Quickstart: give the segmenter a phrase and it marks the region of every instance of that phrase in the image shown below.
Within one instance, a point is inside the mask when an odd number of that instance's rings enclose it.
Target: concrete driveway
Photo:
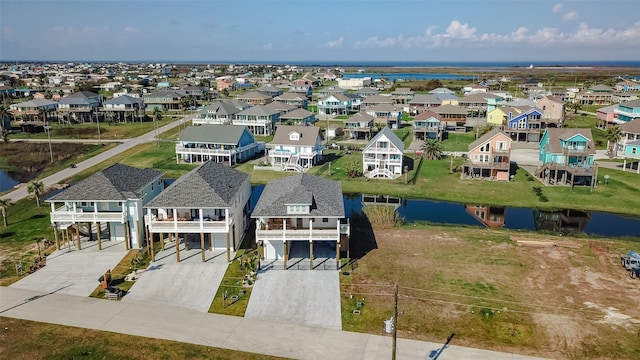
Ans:
[[[16,288],[46,292],[52,292],[80,296],[89,296],[99,284],[98,280],[106,271],[114,268],[127,253],[124,242],[115,242],[102,240],[103,250],[98,250],[97,241],[82,241],[82,251],[73,246],[56,251],[47,257],[46,266],[10,286]]]
[[[268,270],[259,273],[250,298],[245,317],[270,321],[339,330],[342,328],[341,316],[339,274],[336,270]]]
[[[204,263],[202,262],[200,249],[192,249],[185,251],[182,244],[180,252],[181,262],[176,262],[175,243],[167,243],[164,251],[159,252],[156,256],[156,261],[150,265],[148,269],[141,273],[139,278],[127,294],[120,300],[126,302],[172,306],[186,308],[207,313],[228,266],[226,251],[217,250],[212,252],[206,249]],[[230,258],[234,257],[233,251]]]

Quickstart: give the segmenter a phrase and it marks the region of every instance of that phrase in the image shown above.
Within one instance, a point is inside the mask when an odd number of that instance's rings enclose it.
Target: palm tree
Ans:
[[[441,141],[437,139],[430,138],[425,140],[421,147],[423,157],[429,160],[437,160],[442,157],[443,149]]]
[[[574,114],[577,114],[578,111],[582,109],[581,105],[579,102],[575,101],[573,102],[569,102],[571,103],[567,104],[567,109],[573,110]]]
[[[35,180],[31,182],[30,182],[28,186],[28,193],[30,194],[34,194],[35,199],[36,199],[38,209],[40,206],[40,199],[44,192],[44,184],[41,182],[43,181]]]
[[[13,205],[10,200],[11,199],[0,199],[0,212],[3,218],[3,223],[5,228],[6,227],[8,226],[7,215],[7,208]]]
[[[617,125],[607,129],[605,132],[605,136],[608,141],[608,146],[609,158],[613,158],[615,154],[615,148],[617,147],[617,143],[622,139],[623,135],[621,131]]]

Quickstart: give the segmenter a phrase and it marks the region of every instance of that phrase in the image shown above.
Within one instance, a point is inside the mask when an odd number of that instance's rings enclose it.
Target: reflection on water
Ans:
[[[501,227],[518,230],[547,231],[559,234],[584,233],[605,236],[640,236],[640,219],[615,214],[569,209],[554,211],[547,211],[525,208],[500,207],[471,204],[466,205],[457,203],[409,199],[381,195],[345,194],[344,198],[346,214],[354,212],[362,212],[362,204],[372,204],[394,206],[405,220],[409,222],[418,222],[422,221],[447,224],[474,225],[480,225],[493,228]]]

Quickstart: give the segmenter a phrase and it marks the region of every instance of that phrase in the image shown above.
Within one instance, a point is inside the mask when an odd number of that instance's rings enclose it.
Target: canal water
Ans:
[[[465,204],[418,199],[404,199],[386,196],[376,196],[357,194],[344,194],[345,214],[349,217],[355,214],[362,214],[363,203],[376,204],[383,204],[397,208],[400,215],[408,222],[425,222],[443,224],[454,224],[487,227],[501,227],[517,230],[542,231],[558,234],[587,234],[608,237],[634,236],[640,238],[640,218],[638,218],[603,212],[569,209],[554,211],[544,211],[535,209],[508,207],[494,207],[472,204]],[[251,207],[255,206],[265,186],[255,186],[251,198]]]
[[[9,172],[0,170],[0,192],[1,192],[12,189],[13,188],[21,182],[15,179],[15,175],[13,175]]]
[[[377,73],[345,73],[341,75],[344,79],[363,78],[369,77],[372,79],[379,79],[383,78],[390,81],[397,80],[468,80],[473,78],[473,76],[467,75],[462,75],[447,73]]]

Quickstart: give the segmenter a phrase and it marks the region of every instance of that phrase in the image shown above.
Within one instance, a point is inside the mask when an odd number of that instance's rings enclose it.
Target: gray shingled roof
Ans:
[[[311,202],[311,210],[308,216],[313,217],[345,217],[344,204],[341,183],[337,181],[327,179],[307,174],[300,174],[269,182],[265,187],[260,197],[252,214],[252,218],[263,217],[300,217],[300,215],[288,215],[287,212],[286,204],[305,204]]]
[[[78,182],[61,192],[49,198],[47,201],[90,201],[94,200],[99,201],[115,201],[140,198],[142,190],[150,183],[161,177],[163,173],[159,171],[151,169],[141,169],[118,163],[111,166],[99,172],[94,174],[88,178]]]
[[[144,100],[127,95],[122,95],[105,101],[104,104],[134,104],[138,103],[142,104]]]
[[[637,100],[632,100],[624,102],[619,105],[621,105],[629,107],[640,107],[640,99],[635,99]]]
[[[254,106],[237,113],[236,115],[239,116],[246,115],[267,116],[272,116],[280,113],[280,111],[272,109],[266,106],[260,105],[256,106]]]
[[[241,110],[233,105],[233,104],[222,101],[217,101],[205,107],[201,112],[201,114],[213,113],[223,115],[232,115],[237,113],[241,111]]]
[[[404,144],[400,138],[388,127],[385,127],[373,137],[366,146],[364,151],[375,143],[378,139],[384,135],[395,147],[401,151],[404,151]]]
[[[623,124],[619,125],[619,129],[623,132],[627,133],[640,134],[640,119],[634,119],[634,120],[627,122]]]
[[[296,109],[288,112],[282,115],[281,114],[281,119],[285,120],[288,119],[303,119],[307,118],[312,115],[314,115],[314,113],[305,109],[298,108]]]
[[[189,126],[182,131],[178,137],[178,141],[184,141],[200,143],[214,144],[237,145],[244,132],[250,133],[245,126],[237,125],[230,125],[208,124],[210,125],[193,126]]]
[[[238,192],[243,190],[243,184],[249,179],[249,175],[247,174],[216,162],[208,161],[179,178],[167,188],[146,205],[145,208],[227,208],[231,207],[231,203]]]
[[[462,115],[462,114],[466,115],[467,114],[467,110],[463,107],[449,104],[445,104],[434,108],[432,110],[436,113],[440,115],[447,114],[457,114]]]
[[[320,128],[316,126],[300,126],[278,125],[275,132],[273,140],[268,145],[290,145],[313,146],[315,145],[320,134]],[[289,134],[295,131],[300,134],[300,140],[296,141],[289,140]]]

